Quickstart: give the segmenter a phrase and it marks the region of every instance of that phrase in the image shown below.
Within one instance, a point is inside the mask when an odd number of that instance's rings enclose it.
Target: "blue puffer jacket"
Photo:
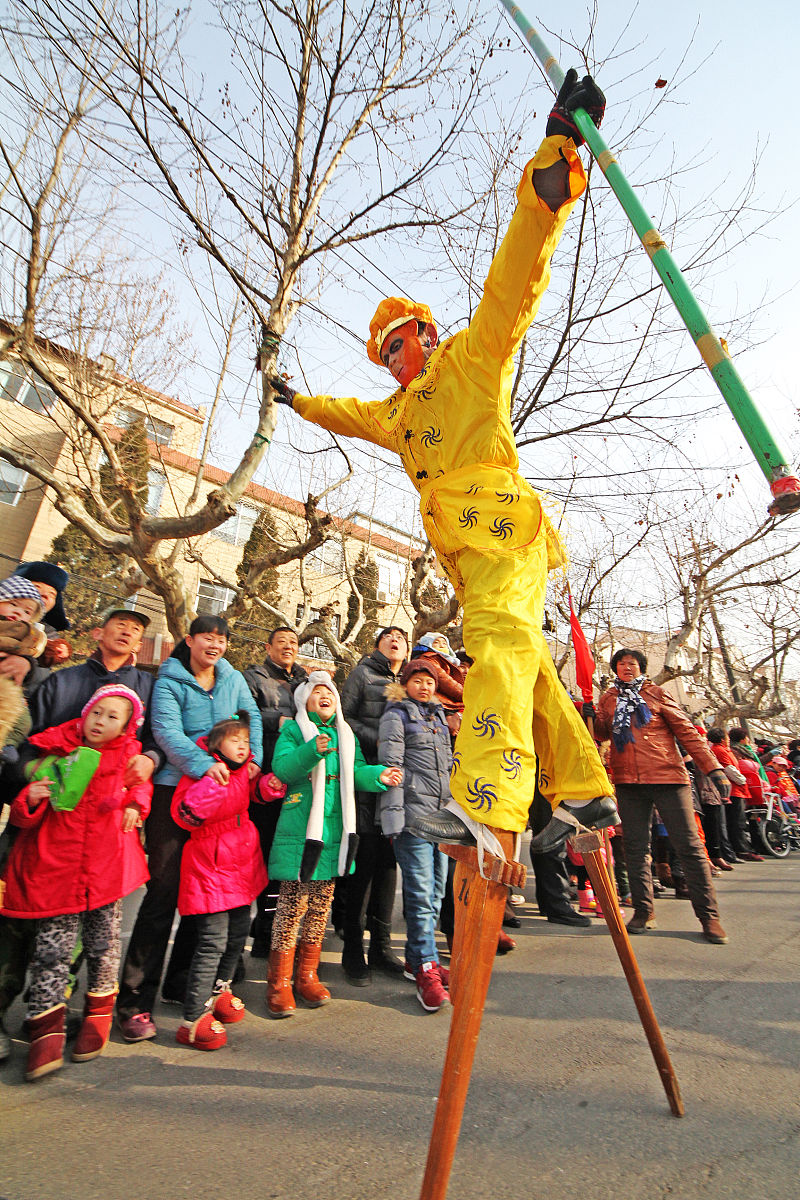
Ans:
[[[162,665],[152,691],[151,720],[155,739],[167,755],[167,764],[155,775],[154,783],[174,787],[185,774],[198,780],[216,762],[214,758],[196,744],[198,738],[207,734],[215,723],[240,711],[246,711],[250,717],[250,747],[255,760],[260,766],[262,755],[262,725],[260,714],[242,674],[223,658],[216,662],[214,687],[209,693],[199,685],[193,674],[182,665],[176,657],[170,657]]]
[[[384,791],[378,799],[381,828],[385,836],[392,837],[402,832],[412,815],[426,814],[445,806],[451,798],[449,779],[452,762],[451,741],[442,706],[437,702],[420,703],[408,698],[400,685],[390,685],[386,692],[390,699],[380,721],[378,751],[380,762],[389,767],[401,767],[404,773],[404,785]]]

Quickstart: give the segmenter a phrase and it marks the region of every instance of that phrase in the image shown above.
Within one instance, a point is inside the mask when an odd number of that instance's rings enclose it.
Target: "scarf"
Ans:
[[[638,728],[650,723],[652,715],[647,705],[640,695],[640,689],[646,681],[646,676],[641,675],[630,682],[623,682],[617,679],[615,685],[618,695],[612,725],[612,740],[617,751],[622,751],[627,744],[633,744],[635,740],[631,726],[633,717]]]
[[[343,826],[338,865],[340,876],[348,873],[357,845],[355,834],[355,791],[354,787],[355,737],[350,727],[342,716],[338,694],[329,673],[315,670],[295,692],[296,720],[306,743],[325,731],[325,727],[316,725],[306,712],[306,701],[317,684],[325,685],[333,694],[336,700],[335,722],[338,742],[339,770],[339,793],[342,812]],[[326,765],[324,756],[313,768],[310,775],[312,787],[312,803],[306,830],[306,843],[300,875],[301,882],[309,882],[321,855],[325,799]]]

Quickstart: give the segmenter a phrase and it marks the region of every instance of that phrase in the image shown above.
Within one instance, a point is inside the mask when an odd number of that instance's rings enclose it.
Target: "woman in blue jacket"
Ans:
[[[153,803],[146,827],[150,879],[133,930],[123,968],[117,1011],[122,1034],[128,1042],[144,1041],[157,1035],[152,1013],[177,902],[182,848],[189,834],[176,825],[170,814],[171,797],[182,775],[199,779],[206,774],[224,784],[228,768],[197,745],[197,739],[207,734],[215,723],[240,711],[248,711],[251,723],[251,744],[255,771],[262,761],[261,718],[243,675],[224,659],[230,631],[224,618],[205,614],[193,620],[189,633],[162,665],[153,688],[151,703],[151,721],[154,737],[167,756],[167,763],[154,777]],[[187,969],[193,953],[193,929],[190,924],[179,929],[162,994],[171,1000],[182,1000],[179,975]]]

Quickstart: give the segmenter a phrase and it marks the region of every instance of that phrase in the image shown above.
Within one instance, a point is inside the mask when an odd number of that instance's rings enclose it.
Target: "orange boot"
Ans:
[[[63,1066],[63,1052],[65,1040],[65,1020],[66,1006],[63,1002],[27,1020],[27,1024],[30,1040],[25,1079],[30,1082]]]
[[[271,1016],[278,1018],[291,1016],[296,1008],[291,981],[295,952],[293,948],[287,951],[274,950],[270,951],[267,992],[267,1006]]]
[[[109,1040],[115,999],[117,992],[116,987],[113,991],[106,993],[86,992],[83,1021],[71,1054],[73,1061],[79,1062],[89,1060],[101,1054]]]
[[[304,1001],[306,1005],[313,1008],[322,1006],[330,1000],[331,995],[327,988],[319,982],[317,972],[321,951],[321,945],[317,944],[300,943],[297,966],[295,977],[295,989],[299,997]]]

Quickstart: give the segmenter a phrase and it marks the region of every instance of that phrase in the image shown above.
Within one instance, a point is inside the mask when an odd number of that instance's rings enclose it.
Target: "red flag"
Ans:
[[[571,632],[576,665],[576,679],[585,702],[590,703],[593,698],[592,679],[595,668],[595,662],[584,633],[574,610],[571,594],[569,592],[570,618]]]

